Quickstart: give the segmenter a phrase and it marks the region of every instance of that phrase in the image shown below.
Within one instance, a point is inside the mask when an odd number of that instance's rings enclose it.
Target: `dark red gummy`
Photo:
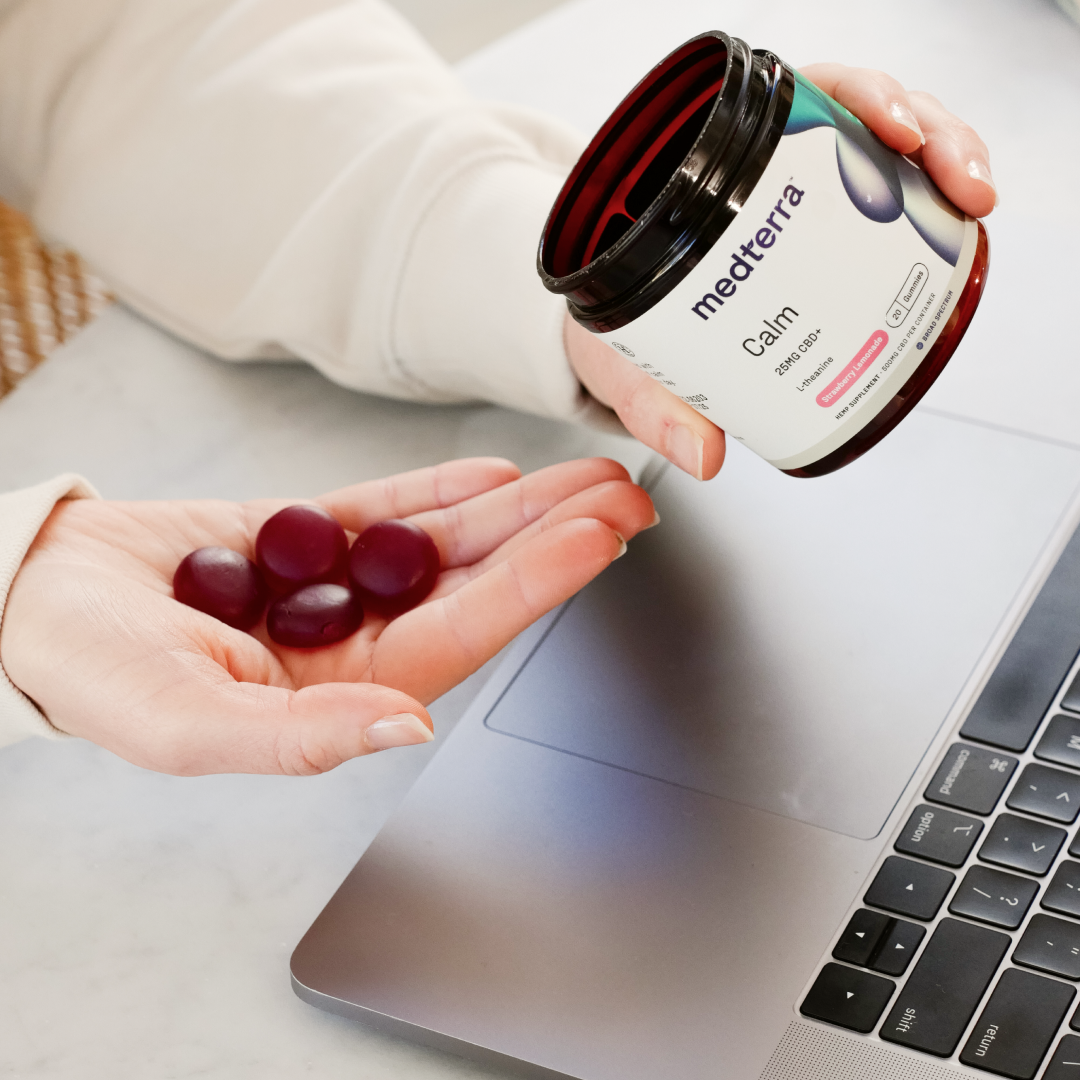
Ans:
[[[255,554],[257,563],[271,589],[276,593],[291,593],[306,585],[337,582],[344,577],[348,553],[348,541],[342,526],[324,509],[311,505],[296,505],[284,509],[267,520],[257,535]]]
[[[224,547],[214,546],[195,550],[181,562],[174,576],[173,584],[175,599],[240,630],[249,630],[259,621],[266,606],[267,592],[259,569],[248,559],[239,553]]]
[[[440,571],[440,559],[438,549],[429,535],[417,526],[405,521],[393,520],[378,523],[365,530],[355,541],[349,554],[348,569],[349,580],[366,609],[387,617],[398,615],[416,606],[428,596],[434,587]]]
[[[345,586],[331,584],[316,584],[303,587],[290,595],[278,599],[271,604],[267,617],[267,630],[271,639],[280,645],[296,648],[312,648],[334,644],[353,634],[363,622],[364,612],[361,604]]]
[[[416,606],[434,589],[438,574],[438,550],[430,536],[419,527],[408,522],[381,522],[362,531],[349,552],[349,582],[368,610],[390,619]]]

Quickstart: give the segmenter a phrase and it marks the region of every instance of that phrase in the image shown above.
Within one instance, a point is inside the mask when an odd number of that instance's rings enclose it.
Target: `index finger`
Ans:
[[[519,479],[522,473],[511,461],[499,458],[473,458],[458,460],[377,480],[349,486],[320,496],[316,501],[332,514],[348,531],[359,533],[376,522],[407,517],[430,510],[442,509]]]
[[[918,91],[908,92],[898,81],[883,72],[833,63],[822,63],[800,69],[803,75],[857,117],[891,148],[910,157],[925,169],[940,189],[958,208],[975,217],[988,215],[997,204],[997,192],[991,174],[987,147],[972,128],[949,111],[932,95]]]
[[[906,90],[897,80],[883,72],[872,69],[851,67],[837,63],[818,63],[800,69],[801,74],[858,118],[891,148],[903,154],[911,154],[919,150],[926,140]]]
[[[989,153],[985,144],[972,128],[949,111],[932,95],[922,92],[914,92],[909,96],[926,134],[927,141],[922,151],[921,164],[945,194],[956,206],[975,217],[988,215],[998,204],[997,190],[989,166]]]

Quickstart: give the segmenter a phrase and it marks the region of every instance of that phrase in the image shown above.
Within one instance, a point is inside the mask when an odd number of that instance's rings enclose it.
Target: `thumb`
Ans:
[[[349,759],[392,748],[430,743],[434,738],[433,723],[428,712],[418,701],[401,691],[375,684],[328,683],[314,685],[293,693],[286,703],[288,715],[280,718],[272,763],[279,772],[301,775],[326,772]]]
[[[124,726],[125,744],[107,746],[136,765],[180,776],[231,772],[305,776],[325,773],[350,759],[394,747],[427,743],[434,739],[431,717],[415,699],[397,690],[375,684],[323,683],[297,690],[231,681],[178,688],[176,701],[161,693],[155,697],[153,715]]]

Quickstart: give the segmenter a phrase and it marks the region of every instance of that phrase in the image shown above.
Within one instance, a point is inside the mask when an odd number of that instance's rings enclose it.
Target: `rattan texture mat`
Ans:
[[[101,281],[94,277],[75,253],[41,241],[26,217],[0,201],[0,397],[6,395],[56,347],[93,319],[112,299]]]

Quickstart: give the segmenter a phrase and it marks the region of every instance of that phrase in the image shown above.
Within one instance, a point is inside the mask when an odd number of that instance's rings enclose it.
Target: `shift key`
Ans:
[[[946,1058],[953,1053],[1011,943],[1007,935],[946,917],[939,923],[879,1032],[882,1039]]]

